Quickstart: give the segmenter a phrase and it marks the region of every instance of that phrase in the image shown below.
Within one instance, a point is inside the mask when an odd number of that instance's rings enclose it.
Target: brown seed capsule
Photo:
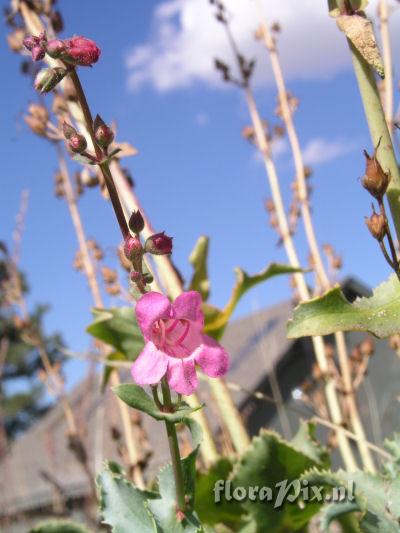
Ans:
[[[373,355],[373,354],[375,350],[375,344],[372,338],[368,337],[360,343],[360,350],[363,356],[364,355],[369,356]]]
[[[369,217],[365,217],[365,222],[372,236],[379,241],[382,241],[386,234],[387,230],[386,220],[384,216],[373,211],[373,214]]]
[[[366,158],[366,169],[364,177],[362,179],[362,185],[371,195],[378,199],[382,199],[387,190],[390,179],[389,173],[385,173],[376,156],[377,147],[372,157],[371,157],[365,149],[364,154]]]

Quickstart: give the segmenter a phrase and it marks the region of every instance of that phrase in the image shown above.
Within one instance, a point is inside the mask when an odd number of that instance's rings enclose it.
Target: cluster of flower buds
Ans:
[[[64,120],[62,127],[64,136],[68,141],[68,148],[74,153],[80,154],[84,153],[87,147],[87,142],[85,137],[77,132],[75,128],[74,128],[66,122]]]
[[[166,235],[165,232],[154,234],[147,238],[143,246],[140,237],[140,233],[144,230],[145,222],[143,217],[139,210],[132,213],[128,223],[129,228],[132,233],[127,236],[124,243],[124,255],[130,262],[133,267],[130,274],[131,281],[143,292],[145,291],[145,286],[153,281],[151,274],[143,271],[143,257],[146,252],[155,255],[166,255],[172,253],[172,238]]]
[[[42,32],[39,36],[28,36],[23,41],[25,48],[31,52],[33,61],[39,61],[43,59],[46,53],[54,59],[60,59],[69,64],[76,66],[91,66],[98,61],[101,51],[97,46],[95,42],[82,36],[75,36],[69,39],[62,40],[60,39],[53,39],[48,41],[46,33]]]
[[[75,66],[91,66],[98,61],[101,52],[94,41],[80,36],[75,36],[69,39],[62,40],[58,39],[48,40],[46,33],[44,32],[37,36],[30,35],[23,40],[23,45],[31,54],[33,61],[40,61],[45,57],[46,53],[52,58],[61,60],[68,65]],[[35,81],[35,88],[42,93],[46,93],[54,89],[59,82],[64,78],[68,71],[68,68],[58,67],[44,69],[39,72]]]

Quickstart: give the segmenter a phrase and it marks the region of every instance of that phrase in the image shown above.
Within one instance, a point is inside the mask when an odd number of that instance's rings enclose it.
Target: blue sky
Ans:
[[[286,262],[283,250],[276,247],[276,234],[269,228],[263,202],[269,195],[266,177],[252,147],[241,138],[241,128],[249,123],[245,102],[238,89],[221,87],[211,68],[214,55],[230,58],[206,5],[194,26],[190,19],[190,3],[208,3],[204,0],[135,1],[121,0],[117,3],[88,1],[59,1],[65,23],[64,36],[83,34],[97,41],[102,50],[102,57],[93,69],[81,69],[81,77],[93,111],[118,124],[118,140],[131,142],[139,151],[138,156],[124,160],[134,176],[138,194],[157,230],[164,230],[174,237],[174,259],[186,277],[191,274],[187,258],[198,236],[203,233],[211,237],[210,266],[213,304],[224,305],[233,284],[233,268],[239,265],[250,272],[256,272],[272,261]],[[296,120],[303,147],[313,163],[313,212],[319,242],[330,242],[344,259],[343,276],[355,274],[371,287],[384,280],[389,270],[365,227],[363,217],[370,211],[370,199],[358,181],[364,170],[362,150],[371,146],[354,76],[345,49],[332,20],[317,12],[316,21],[322,21],[312,43],[307,37],[307,23],[300,20],[296,32],[303,31],[303,37],[298,40],[293,25],[293,0],[285,0],[280,7],[285,29],[281,38],[283,65],[287,67],[290,90],[301,100]],[[20,57],[10,52],[3,38],[0,43],[3,68],[3,91],[0,127],[2,161],[0,206],[1,238],[10,241],[22,189],[29,188],[30,199],[20,267],[27,272],[31,290],[30,302],[46,302],[52,304],[46,324],[49,331],[59,330],[72,350],[84,350],[90,342],[84,330],[90,319],[90,295],[84,277],[70,268],[77,245],[65,203],[54,197],[52,179],[56,167],[55,154],[44,141],[32,135],[21,119],[27,104],[37,100],[29,79],[19,74]],[[109,265],[113,262],[112,248],[119,242],[119,233],[110,205],[94,190],[86,193],[80,203],[88,236],[96,238],[109,252]],[[255,77],[257,102],[264,117],[273,118],[275,94],[264,50],[247,37],[251,17],[242,24],[238,16],[233,25],[245,50],[260,57],[260,65]],[[236,312],[240,315],[289,297],[288,279],[282,278],[268,282],[247,296]],[[289,186],[294,173],[290,153],[282,143],[277,162],[285,197],[289,199]],[[81,363],[71,362],[67,369],[69,384],[76,382],[85,370]],[[307,257],[301,230],[296,238],[304,265]],[[218,49],[211,49],[214,38]]]

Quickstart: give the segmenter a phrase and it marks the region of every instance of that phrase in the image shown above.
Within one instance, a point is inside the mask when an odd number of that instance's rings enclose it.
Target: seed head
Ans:
[[[373,154],[372,158],[365,149],[364,154],[366,158],[366,168],[364,177],[362,179],[362,185],[369,193],[377,199],[382,199],[388,187],[390,179],[389,173],[385,173],[376,156],[376,149]]]

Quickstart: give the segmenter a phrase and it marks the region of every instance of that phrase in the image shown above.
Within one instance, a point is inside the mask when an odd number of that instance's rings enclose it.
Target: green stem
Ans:
[[[85,121],[85,125],[93,144],[97,159],[101,161],[104,155],[96,141],[93,128],[93,118],[81,83],[75,68],[69,68],[69,75],[74,86],[78,100],[80,104]],[[118,193],[113,180],[108,161],[99,164],[100,169],[104,178],[105,182],[122,235],[124,239],[130,234],[121,203],[119,199]]]
[[[368,124],[373,145],[375,148],[380,141],[379,152],[379,161],[384,170],[390,173],[391,178],[387,192],[387,196],[393,221],[398,239],[400,242],[400,174],[392,142],[372,68],[365,60],[350,41],[348,41],[352,56],[354,68],[358,83]]]
[[[166,420],[165,422],[168,438],[175,483],[177,502],[178,509],[181,511],[185,511],[185,500],[184,483],[182,467],[178,442],[175,424]],[[164,406],[168,408],[172,407],[171,395],[169,387],[165,379],[163,379],[161,383]]]

